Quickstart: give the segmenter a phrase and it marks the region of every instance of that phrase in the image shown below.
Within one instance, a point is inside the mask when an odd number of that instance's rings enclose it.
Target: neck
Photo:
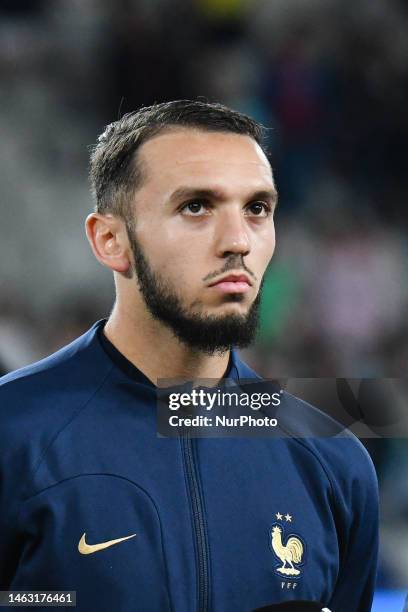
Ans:
[[[220,380],[225,373],[228,366],[230,351],[226,351],[221,354],[208,355],[189,347],[177,339],[171,331],[161,323],[152,318],[148,312],[136,308],[132,311],[117,301],[104,329],[105,334],[109,340],[120,352],[155,384],[161,378],[175,378],[190,379],[206,378]]]

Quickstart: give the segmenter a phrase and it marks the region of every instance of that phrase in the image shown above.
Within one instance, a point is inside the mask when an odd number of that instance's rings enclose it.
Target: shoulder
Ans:
[[[374,512],[378,501],[378,482],[374,466],[368,451],[357,437],[341,424],[317,408],[299,398],[287,393],[282,393],[283,399],[279,407],[279,424],[285,435],[293,439],[293,443],[302,448],[302,452],[311,454],[320,465],[329,480],[333,495],[346,512],[348,506],[364,506],[370,499]]]
[[[10,373],[0,379],[0,448],[9,448],[19,439],[25,440],[45,436],[47,431],[53,431],[62,426],[63,422],[80,408],[102,383],[113,366],[103,350],[96,335],[99,322],[83,335],[47,358],[19,370]]]
[[[286,439],[300,461],[306,456],[314,458],[329,481],[334,496],[343,504],[352,498],[358,497],[358,490],[362,501],[363,491],[371,498],[375,507],[378,499],[378,484],[375,470],[368,452],[358,438],[343,425],[335,420],[328,414],[309,403],[285,391],[281,392],[279,384],[275,381],[264,380],[245,363],[239,359],[237,352],[233,351],[232,356],[240,384],[244,383],[247,390],[251,388],[256,391],[269,390],[275,392],[279,390],[281,401],[277,408],[267,409],[263,411],[278,419],[279,435]],[[331,407],[327,406],[328,413]]]
[[[97,337],[97,330],[102,322],[97,322],[87,332],[59,350],[44,359],[12,372],[0,378],[0,398],[3,400],[0,405],[4,407],[4,399],[17,396],[21,393],[29,392],[29,396],[25,399],[30,399],[38,394],[44,396],[46,392],[55,389],[63,390],[74,383],[92,385],[103,375],[103,371],[109,368],[111,364],[104,352]]]
[[[57,352],[38,362],[0,378],[0,505],[3,513],[21,498],[26,496],[33,476],[47,450],[61,431],[77,416],[107,379],[112,369],[112,363],[104,352],[97,336],[98,322],[88,332]],[[16,472],[23,477],[15,479]]]

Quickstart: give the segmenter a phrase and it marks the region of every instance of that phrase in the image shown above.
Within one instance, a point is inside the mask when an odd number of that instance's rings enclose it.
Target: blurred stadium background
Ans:
[[[110,310],[113,293],[111,275],[96,264],[83,233],[83,219],[92,206],[87,180],[88,147],[107,123],[143,105],[179,98],[198,98],[220,101],[250,114],[269,127],[269,147],[281,199],[277,216],[277,249],[267,274],[262,311],[262,325],[256,347],[245,352],[245,358],[264,375],[274,377],[405,377],[408,363],[408,235],[407,212],[408,180],[406,147],[408,140],[408,4],[403,0],[307,0],[0,0],[1,137],[0,142],[1,188],[0,369],[3,373],[42,357],[73,338]],[[382,542],[376,611],[402,609],[402,594],[408,587],[408,440],[371,440],[366,442],[377,467],[381,490]]]

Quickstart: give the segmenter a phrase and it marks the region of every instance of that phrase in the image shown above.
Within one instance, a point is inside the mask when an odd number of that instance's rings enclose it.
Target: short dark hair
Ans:
[[[198,128],[205,131],[228,132],[251,136],[264,150],[264,130],[263,126],[244,114],[231,109],[221,104],[201,101],[177,100],[145,107],[125,115],[120,119],[108,125],[105,130],[99,137],[97,143],[91,148],[90,175],[92,190],[96,203],[96,210],[101,213],[112,213],[120,216],[127,220],[133,195],[142,182],[142,170],[136,159],[137,150],[149,139],[161,132],[176,127]]]

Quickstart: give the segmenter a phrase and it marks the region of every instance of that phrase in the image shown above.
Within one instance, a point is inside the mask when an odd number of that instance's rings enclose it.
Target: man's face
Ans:
[[[190,129],[179,129],[155,136],[141,147],[138,158],[145,176],[142,186],[135,194],[132,217],[126,222],[140,291],[151,314],[171,329],[177,337],[188,345],[209,353],[228,348],[232,345],[247,346],[255,335],[262,277],[275,248],[273,215],[276,193],[270,166],[260,147],[250,137],[228,133],[207,132]]]

